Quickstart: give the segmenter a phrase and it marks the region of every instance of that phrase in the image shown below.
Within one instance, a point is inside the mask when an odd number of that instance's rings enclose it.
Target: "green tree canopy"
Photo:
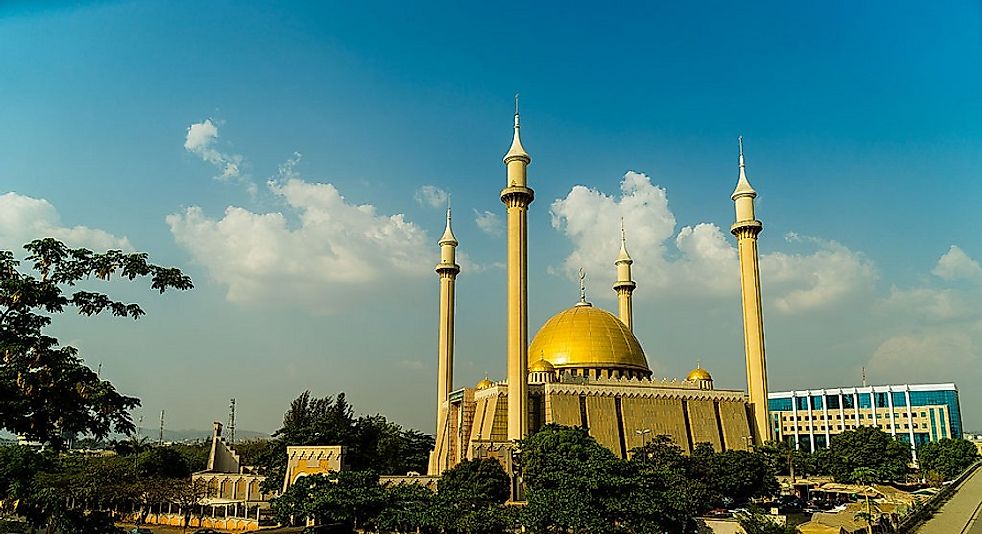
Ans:
[[[935,473],[943,480],[951,480],[955,478],[971,465],[980,459],[975,444],[965,439],[952,439],[946,438],[939,441],[925,444],[917,449],[918,460],[921,470],[926,473]]]
[[[905,478],[911,458],[910,448],[906,443],[893,439],[890,435],[875,427],[861,426],[854,430],[847,431],[832,437],[828,455],[829,469],[833,477],[840,482],[852,482],[856,480],[854,474],[857,469],[865,468],[871,470],[871,474],[867,482],[884,482],[901,481]]]
[[[91,434],[98,439],[104,438],[112,431],[128,434],[135,430],[129,411],[139,405],[139,400],[121,394],[83,363],[74,347],[60,345],[57,339],[44,333],[55,315],[74,307],[79,314],[89,316],[105,313],[137,319],[145,313],[138,304],[114,300],[105,293],[80,289],[77,284],[89,285],[96,280],[107,281],[116,276],[124,279],[149,278],[151,288],[162,293],[169,288],[185,290],[192,287],[192,280],[175,268],[167,268],[148,263],[146,253],[124,253],[118,250],[96,253],[84,248],[70,248],[55,239],[48,238],[33,241],[24,246],[30,268],[24,269],[11,251],[0,251],[0,428],[61,448],[66,435]]]
[[[263,491],[273,491],[279,488],[285,474],[286,447],[301,445],[340,445],[345,447],[345,468],[355,470],[371,470],[378,473],[403,475],[411,471],[424,472],[434,443],[432,437],[411,429],[407,430],[380,415],[356,417],[343,392],[337,395],[318,398],[306,391],[293,401],[284,416],[283,425],[267,443],[252,453],[256,459],[256,465],[262,469],[267,478],[263,485]]]

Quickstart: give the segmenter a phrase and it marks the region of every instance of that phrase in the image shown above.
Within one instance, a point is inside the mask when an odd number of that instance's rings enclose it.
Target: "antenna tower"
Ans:
[[[165,411],[161,410],[160,416],[160,420],[159,435],[158,445],[163,445],[165,415]]]

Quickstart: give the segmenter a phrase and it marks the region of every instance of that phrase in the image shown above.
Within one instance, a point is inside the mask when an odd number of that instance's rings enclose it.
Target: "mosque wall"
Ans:
[[[626,452],[621,449],[621,437],[623,430],[619,423],[619,418],[616,411],[615,397],[588,396],[585,399],[587,423],[591,435],[600,443],[620,457],[624,457]]]
[[[714,449],[721,452],[723,440],[716,417],[715,403],[711,400],[689,400],[687,403],[687,411],[689,426],[691,433],[691,443],[696,444],[704,442],[710,443]]]
[[[731,449],[746,450],[748,446],[747,439],[751,434],[750,426],[748,418],[748,407],[745,403],[725,402],[720,402],[719,407],[720,419],[722,423],[724,442],[727,449]]]

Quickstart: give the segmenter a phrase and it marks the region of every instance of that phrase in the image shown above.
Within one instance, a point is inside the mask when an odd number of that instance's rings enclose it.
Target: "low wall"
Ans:
[[[948,499],[974,471],[982,466],[982,462],[976,462],[951,483],[943,487],[939,492],[928,499],[918,509],[902,519],[898,522],[896,530],[897,534],[909,534],[914,532],[919,526],[933,515]]]
[[[193,516],[189,519],[188,528],[209,528],[240,532],[255,531],[260,529],[256,518]],[[183,527],[184,515],[169,513],[151,513],[143,520],[145,524]],[[133,522],[137,519],[136,515],[126,518],[126,522]]]

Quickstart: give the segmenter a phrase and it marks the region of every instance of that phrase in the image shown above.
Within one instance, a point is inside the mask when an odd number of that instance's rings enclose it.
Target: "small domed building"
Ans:
[[[665,435],[688,453],[699,443],[708,442],[715,450],[742,449],[769,438],[762,327],[755,239],[762,225],[753,217],[753,199],[756,195],[745,178],[741,140],[740,179],[732,198],[737,204],[737,222],[732,229],[739,242],[742,287],[749,391],[715,389],[710,373],[699,365],[682,380],[654,378],[645,353],[633,330],[633,293],[637,286],[630,273],[633,260],[628,252],[622,223],[620,252],[614,260],[616,279],[613,285],[619,306],[616,315],[587,303],[582,271],[579,302],[547,319],[529,343],[527,304],[527,211],[535,195],[527,185],[526,168],[532,160],[521,144],[517,107],[513,142],[503,161],[507,168],[506,186],[500,194],[508,216],[508,289],[507,376],[501,382],[485,378],[472,387],[452,388],[455,281],[460,268],[454,261],[458,243],[452,232],[449,208],[446,229],[440,241],[441,259],[436,268],[441,284],[439,324],[437,426],[435,447],[430,458],[429,475],[437,475],[466,459],[498,457],[508,466],[515,443],[549,423],[585,427],[596,440],[624,459],[646,436]]]

